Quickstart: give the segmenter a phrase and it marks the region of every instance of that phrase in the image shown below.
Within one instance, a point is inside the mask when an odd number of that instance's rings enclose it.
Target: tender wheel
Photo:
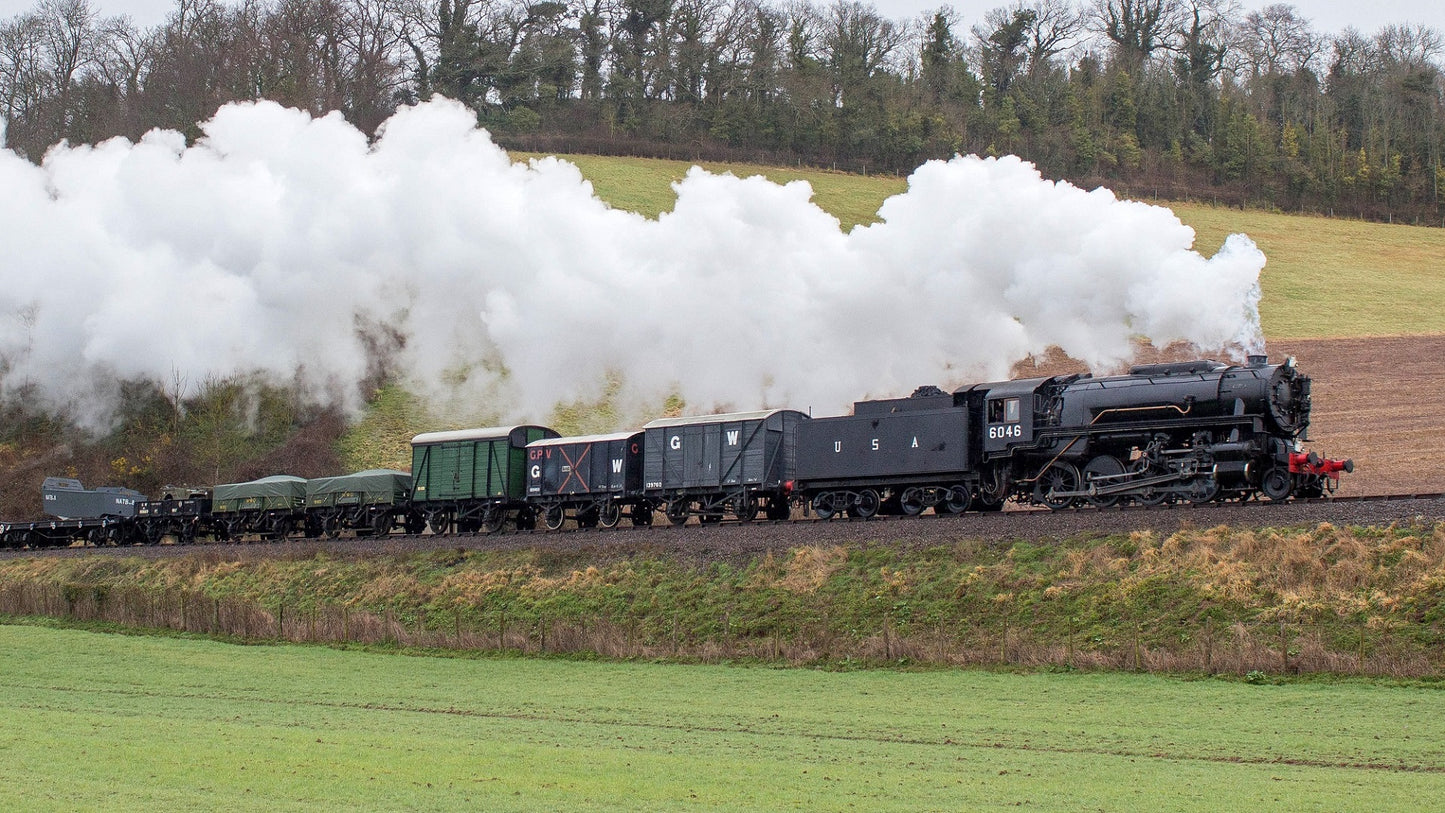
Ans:
[[[903,490],[899,498],[899,509],[904,516],[916,516],[922,513],[926,506],[925,497],[923,490],[915,487],[911,487]]]
[[[548,507],[544,510],[543,517],[543,523],[545,528],[550,531],[557,531],[562,527],[565,521],[565,513],[561,505],[553,505]]]
[[[935,514],[960,514],[968,510],[972,501],[971,493],[963,486],[954,486],[948,490],[934,508]]]
[[[1105,478],[1112,478],[1101,482],[1108,483],[1118,483],[1118,479],[1111,479],[1125,473],[1125,469],[1122,463],[1118,458],[1108,455],[1100,455],[1090,460],[1083,470],[1083,482],[1086,488],[1093,481]],[[1090,496],[1085,499],[1090,505],[1100,508],[1105,508],[1117,505],[1120,500],[1120,495]]]
[[[687,500],[678,499],[667,504],[666,515],[670,523],[675,526],[682,526],[687,522],[689,515],[689,510],[690,504]]]
[[[831,519],[837,512],[832,494],[825,492],[815,496],[812,501],[812,508],[815,514],[819,519],[826,520]]]
[[[1052,510],[1061,510],[1074,505],[1075,497],[1059,497],[1054,495],[1064,492],[1078,491],[1082,477],[1077,467],[1068,462],[1055,462],[1043,473],[1035,484],[1034,499]]]
[[[855,502],[847,509],[852,517],[865,519],[876,516],[881,505],[881,500],[877,492],[872,489],[865,489],[859,492]]]
[[[1293,484],[1290,472],[1286,468],[1275,466],[1266,472],[1261,483],[1261,490],[1268,499],[1276,502],[1285,500],[1290,497]]]
[[[598,512],[598,523],[605,528],[613,528],[617,526],[621,518],[621,508],[614,502],[608,501],[601,506]]]

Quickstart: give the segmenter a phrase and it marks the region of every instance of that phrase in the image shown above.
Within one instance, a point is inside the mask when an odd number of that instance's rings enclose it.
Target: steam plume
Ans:
[[[376,328],[405,338],[392,362],[413,390],[447,402],[479,398],[508,417],[541,420],[556,402],[592,396],[608,376],[621,377],[632,403],[654,403],[677,391],[694,411],[786,405],[837,413],[856,397],[905,393],[919,383],[951,384],[1005,374],[1011,362],[1054,345],[1098,367],[1128,360],[1133,337],[1245,348],[1258,346],[1258,277],[1265,257],[1246,237],[1234,235],[1212,259],[1190,250],[1195,235],[1168,210],[1044,180],[1031,165],[1013,157],[927,163],[880,210],[881,223],[842,233],[837,220],[811,203],[809,185],[712,175],[694,167],[678,185],[676,209],[654,221],[602,204],[574,166],[551,158],[515,165],[462,106],[442,100],[398,112],[373,144],[335,113],[318,119],[268,103],[229,105],[203,126],[205,136],[189,148],[179,133],[156,130],[134,144],[119,138],[94,147],[56,146],[40,167],[0,152],[0,348],[6,388],[30,382],[57,403],[96,404],[92,418],[104,420],[108,382],[137,377],[190,380],[252,372],[301,385],[316,399],[340,397],[354,408],[375,340],[358,334]]]

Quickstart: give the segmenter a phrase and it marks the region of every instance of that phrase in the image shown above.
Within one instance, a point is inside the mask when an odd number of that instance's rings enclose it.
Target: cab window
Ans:
[[[1016,423],[1020,421],[1020,399],[1015,398],[993,400],[989,402],[988,417],[988,423]]]

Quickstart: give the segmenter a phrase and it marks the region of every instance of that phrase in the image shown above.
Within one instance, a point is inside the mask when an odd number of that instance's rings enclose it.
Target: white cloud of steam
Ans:
[[[1265,258],[1246,237],[1233,236],[1213,259],[1191,251],[1194,233],[1167,210],[1043,180],[1031,165],[1014,158],[929,162],[911,176],[908,191],[882,205],[882,223],[842,233],[835,219],[810,202],[811,187],[691,171],[677,186],[677,208],[655,221],[605,206],[573,165],[550,158],[515,166],[460,105],[440,101],[398,112],[373,145],[336,114],[317,119],[267,103],[223,107],[191,148],[178,133],[155,131],[135,144],[117,139],[92,148],[57,146],[40,167],[0,152],[0,354],[9,365],[5,387],[35,383],[53,400],[106,413],[100,394],[119,377],[191,381],[251,371],[302,384],[318,399],[341,396],[353,407],[368,359],[356,325],[388,325],[407,338],[396,361],[412,388],[440,400],[479,400],[513,418],[542,420],[556,402],[595,395],[608,371],[623,375],[630,404],[655,404],[676,389],[694,411],[786,405],[836,414],[859,396],[904,394],[920,383],[950,384],[1005,375],[1010,362],[1053,345],[1099,367],[1126,361],[1135,335],[1209,346],[1258,344],[1258,276]]]

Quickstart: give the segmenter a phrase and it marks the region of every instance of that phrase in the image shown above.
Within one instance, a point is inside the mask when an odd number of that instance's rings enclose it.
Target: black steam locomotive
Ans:
[[[1310,380],[1299,373],[1293,361],[1271,366],[1263,356],[1252,356],[1244,367],[1208,361],[1137,366],[1122,376],[1067,375],[974,385],[949,393],[924,387],[908,398],[857,403],[852,416],[811,420],[800,427],[798,469],[793,487],[821,517],[843,512],[864,517],[881,512],[916,514],[928,508],[949,513],[998,510],[1008,499],[1060,509],[1082,504],[1105,507],[1127,500],[1143,504],[1182,501],[1199,503],[1225,499],[1318,497],[1334,490],[1340,473],[1354,470],[1351,460],[1324,460],[1302,451],[1310,416]]]
[[[851,416],[816,418],[789,409],[655,420],[636,432],[567,438],[548,428],[532,425],[425,433],[413,439],[412,473],[381,470],[313,480],[280,476],[151,500],[116,488],[85,492],[77,481],[46,481],[47,507],[61,519],[37,523],[0,523],[0,543],[10,547],[87,542],[102,544],[303,535],[480,532],[560,528],[568,519],[579,526],[650,525],[659,513],[673,524],[788,518],[796,505],[818,517],[998,511],[1008,500],[1060,509],[1081,505],[1145,504],[1325,496],[1354,465],[1303,451],[1310,414],[1310,381],[1289,362],[1273,365],[1255,355],[1243,366],[1207,361],[1137,366],[1121,376],[1067,375],[978,384],[952,392],[925,386],[906,398],[857,402]]]

